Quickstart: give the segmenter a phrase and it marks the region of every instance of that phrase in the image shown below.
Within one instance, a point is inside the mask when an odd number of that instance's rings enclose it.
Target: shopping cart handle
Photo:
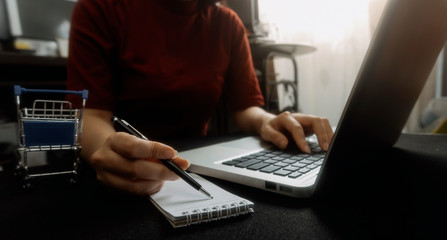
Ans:
[[[23,92],[24,93],[52,93],[69,94],[73,94],[78,95],[82,97],[82,99],[87,99],[88,95],[88,90],[73,91],[71,90],[61,90],[41,89],[31,89],[23,88],[19,85],[14,85],[14,92],[15,96],[21,96]]]

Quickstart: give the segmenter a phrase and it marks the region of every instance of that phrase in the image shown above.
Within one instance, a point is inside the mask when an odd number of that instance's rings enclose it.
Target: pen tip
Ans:
[[[200,191],[207,196],[212,199],[213,199],[213,198],[210,193],[205,190],[202,188],[201,187]]]

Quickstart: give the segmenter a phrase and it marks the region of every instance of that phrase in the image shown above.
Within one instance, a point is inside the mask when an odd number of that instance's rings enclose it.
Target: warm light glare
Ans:
[[[299,67],[298,94],[300,111],[317,115],[328,117],[332,123],[336,124],[349,94],[370,41],[373,28],[378,17],[376,13],[381,13],[381,11],[371,11],[382,5],[387,0],[258,0],[260,19],[268,33],[268,37],[276,43],[299,44],[307,44],[313,46],[318,50],[310,54],[296,56]],[[293,71],[289,68],[283,67],[276,70],[287,71]]]
[[[259,0],[259,8],[261,21],[272,22],[275,24],[266,24],[271,36],[274,40],[287,41],[287,36],[289,32],[302,38],[302,41],[315,41],[315,37],[319,41],[338,42],[342,41],[350,32],[354,32],[358,23],[368,21],[368,10],[369,0],[315,0],[311,1],[307,0]]]

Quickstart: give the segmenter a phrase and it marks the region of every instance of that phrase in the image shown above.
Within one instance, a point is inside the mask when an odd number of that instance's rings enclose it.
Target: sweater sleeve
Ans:
[[[67,88],[74,90],[86,89],[89,90],[89,98],[87,102],[87,107],[108,110],[113,110],[113,103],[114,99],[113,92],[113,79],[115,74],[113,70],[115,45],[111,23],[110,9],[107,9],[107,1],[95,1],[79,0],[75,6],[72,16],[69,44],[69,55],[67,67]]]
[[[257,77],[255,73],[251,52],[245,28],[242,22],[235,12],[230,11],[230,24],[229,24],[232,37],[231,44],[230,62],[227,77],[227,83],[225,91],[228,110],[231,112],[242,110],[252,106],[264,106],[264,101]]]

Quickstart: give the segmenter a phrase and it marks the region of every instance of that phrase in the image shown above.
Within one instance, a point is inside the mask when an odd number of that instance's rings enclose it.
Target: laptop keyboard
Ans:
[[[223,162],[222,164],[250,170],[254,171],[258,171],[270,174],[292,178],[297,178],[321,166],[322,163],[325,156],[325,152],[321,150],[317,142],[308,142],[311,149],[311,154],[304,153],[297,148],[292,148],[284,150],[276,148],[265,150],[227,161]]]

